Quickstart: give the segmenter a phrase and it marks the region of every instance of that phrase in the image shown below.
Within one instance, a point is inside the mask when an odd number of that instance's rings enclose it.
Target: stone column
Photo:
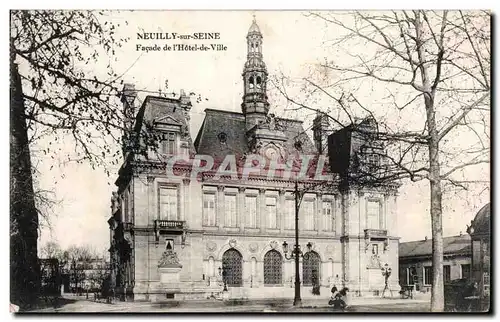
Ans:
[[[265,232],[266,230],[266,225],[267,221],[265,217],[267,215],[266,210],[266,198],[265,193],[266,189],[259,189],[258,191],[259,193],[257,199],[257,227],[261,232]]]
[[[323,223],[322,204],[323,200],[322,199],[322,193],[317,193],[316,198],[316,202],[315,221],[315,229],[318,233],[319,232],[326,230],[324,226],[323,228]]]
[[[155,177],[151,176],[147,176],[147,182],[148,188],[147,186],[148,194],[147,192],[148,198],[148,226],[152,225],[154,220],[157,219],[158,214],[155,210],[154,205],[155,192],[154,185]]]
[[[222,230],[224,226],[224,186],[217,186],[216,201],[216,213],[217,223],[219,230]]]
[[[285,207],[285,194],[286,190],[282,189],[280,190],[279,191],[279,195],[277,201],[277,212],[278,216],[277,220],[279,227],[281,236],[284,232],[285,220],[285,215],[284,215],[286,210]]]
[[[190,204],[189,191],[190,179],[186,178],[182,179],[183,185],[183,194],[182,192],[183,198],[183,205],[181,213],[181,220],[187,221],[186,222],[185,224],[191,221],[191,218],[188,217],[190,213],[189,210],[189,202]]]
[[[245,188],[243,187],[239,187],[238,189],[237,202],[237,210],[238,214],[237,218],[238,222],[238,227],[240,228],[240,232],[244,232],[245,222],[245,197],[244,192],[245,194]]]

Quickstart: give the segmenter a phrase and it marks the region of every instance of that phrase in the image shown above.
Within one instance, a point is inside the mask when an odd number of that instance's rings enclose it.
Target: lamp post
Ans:
[[[286,260],[295,259],[295,293],[293,305],[296,306],[301,306],[300,282],[299,273],[299,261],[300,257],[308,256],[309,255],[304,255],[300,249],[299,240],[299,230],[298,226],[299,216],[300,200],[297,180],[295,183],[295,243],[294,248],[288,256],[289,249],[288,244],[285,240],[283,243],[283,250]],[[309,241],[307,247],[310,252],[312,245]]]
[[[226,291],[228,291],[227,286],[227,267],[222,266],[224,267],[221,268],[220,266],[218,269],[220,277],[221,276],[222,276],[224,288],[223,289],[224,293]]]
[[[385,284],[382,296],[383,297],[385,296],[385,292],[388,288],[391,293],[391,298],[392,296],[392,291],[388,286],[388,280],[392,272],[392,270],[387,263],[381,269],[383,275],[385,279]]]

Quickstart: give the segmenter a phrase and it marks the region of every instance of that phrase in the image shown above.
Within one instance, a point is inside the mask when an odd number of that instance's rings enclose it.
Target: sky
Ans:
[[[300,79],[309,75],[311,67],[325,58],[326,39],[337,30],[326,29],[323,22],[305,17],[304,13],[296,11],[274,12],[230,11],[226,12],[208,11],[193,12],[171,11],[135,11],[131,12],[114,12],[109,19],[124,26],[118,30],[120,36],[130,37],[129,42],[121,49],[117,51],[112,64],[119,74],[123,74],[124,81],[135,84],[137,89],[145,91],[184,91],[198,93],[209,100],[198,104],[194,103],[191,112],[191,136],[195,137],[202,122],[204,109],[211,108],[240,112],[243,88],[241,75],[246,57],[246,35],[254,13],[263,36],[263,55],[270,76],[283,73],[294,79]],[[100,250],[109,246],[109,232],[107,220],[110,216],[110,196],[115,189],[116,167],[109,178],[100,169],[94,170],[88,165],[68,164],[51,168],[55,163],[50,159],[39,158],[38,163],[40,171],[39,181],[42,188],[52,191],[58,202],[50,212],[50,228],[47,224],[42,229],[40,244],[54,239],[64,248],[74,244],[88,244]],[[430,235],[429,200],[429,189],[425,183],[404,186],[401,190],[398,203],[398,225],[401,241],[418,240]],[[220,40],[197,41],[201,44],[220,43],[227,47],[227,51],[193,52],[141,52],[136,50],[138,44],[151,47],[156,43],[161,47],[172,40],[145,41],[137,39],[137,32],[174,32],[178,33],[211,32],[220,32]],[[463,233],[477,211],[488,201],[489,195],[485,194],[481,199],[474,198],[474,193],[451,197],[445,196],[443,218],[444,236]],[[300,117],[296,112],[290,111],[277,94],[270,93],[271,112],[279,116]],[[108,62],[104,60],[95,66],[96,74],[100,73],[99,66]],[[366,104],[370,104],[371,97],[367,94],[363,99]],[[65,145],[63,149],[71,150],[71,146]],[[143,99],[145,94],[141,93],[138,98]],[[168,88],[164,85],[168,79]]]

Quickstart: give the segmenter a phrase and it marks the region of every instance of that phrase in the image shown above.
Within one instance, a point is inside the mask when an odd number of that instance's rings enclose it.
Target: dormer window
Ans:
[[[366,171],[373,173],[377,172],[380,169],[381,165],[381,155],[382,151],[379,149],[375,148],[371,147],[373,148],[363,148],[362,151],[362,159],[363,157],[362,165],[364,165]]]
[[[225,144],[226,144],[227,140],[227,134],[223,132],[222,132],[218,134],[218,138],[220,142],[220,143]]]
[[[302,142],[300,141],[296,141],[294,144],[295,149],[296,149],[301,152],[302,150]]]
[[[176,133],[172,132],[163,132],[161,138],[162,136],[162,140],[160,146],[160,152],[163,154],[171,155],[176,153]]]

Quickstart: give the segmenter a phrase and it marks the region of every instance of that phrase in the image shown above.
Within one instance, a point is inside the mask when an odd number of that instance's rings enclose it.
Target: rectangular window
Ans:
[[[176,148],[176,134],[173,132],[166,132],[162,134],[161,151],[161,153],[166,154],[175,154]]]
[[[314,212],[314,201],[310,200],[303,200],[301,205],[300,206],[299,218],[302,219],[303,223],[303,229],[311,231],[315,229],[315,225],[314,220],[315,219]]]
[[[471,265],[469,264],[462,264],[461,267],[461,278],[470,278],[471,269]]]
[[[236,201],[237,196],[235,195],[225,195],[224,198],[225,218],[225,222],[224,226],[227,227],[236,227],[237,225],[236,219],[237,214]]]
[[[432,266],[428,266],[424,267],[424,285],[432,285],[432,278],[433,280],[432,271]]]
[[[159,196],[160,220],[178,220],[178,189],[175,187],[160,187]]]
[[[285,199],[285,203],[284,226],[285,229],[291,230],[295,228],[295,200],[293,199]]]
[[[256,228],[257,226],[257,197],[255,196],[247,196],[245,197],[246,217],[246,224],[245,226],[249,228]]]
[[[203,196],[203,220],[204,220],[203,224],[206,226],[216,226],[216,195],[213,193],[204,193]]]
[[[414,277],[412,273],[412,268],[406,268],[405,273],[406,281],[406,285],[413,285],[414,283]]]
[[[370,229],[381,229],[381,225],[380,224],[381,220],[380,211],[380,202],[378,201],[368,201],[367,204],[367,228]]]
[[[323,230],[326,231],[334,231],[334,219],[332,201],[330,200],[323,200],[322,204],[323,212]]]
[[[372,244],[372,253],[373,255],[377,255],[379,254],[379,250],[378,246],[380,245],[377,244]]]
[[[444,265],[443,268],[443,273],[444,283],[451,281],[451,269],[450,265]]]
[[[278,228],[277,227],[277,215],[276,198],[274,197],[266,197],[266,202],[267,222],[267,228],[274,229]]]

